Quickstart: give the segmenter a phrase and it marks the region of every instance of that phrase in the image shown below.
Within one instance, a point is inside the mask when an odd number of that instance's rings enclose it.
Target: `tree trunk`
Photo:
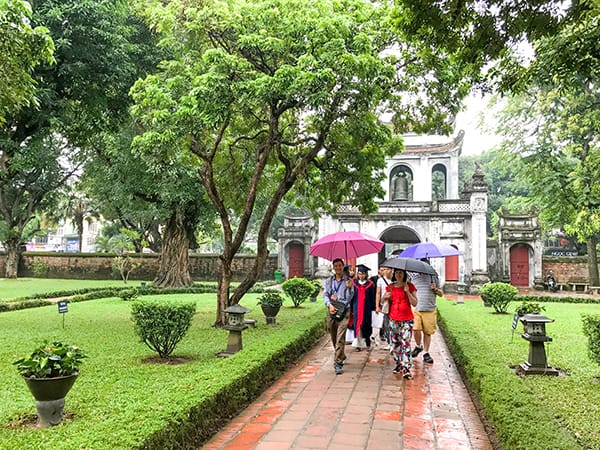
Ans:
[[[176,206],[165,228],[159,270],[153,284],[160,287],[180,287],[193,285],[193,281],[190,275],[189,268],[189,258],[188,254],[189,244],[189,231],[186,226],[185,214],[182,207]]]
[[[587,240],[588,256],[588,264],[589,282],[590,286],[600,286],[597,255],[596,247],[597,249],[597,239],[594,235]]]
[[[225,309],[233,304],[230,301],[230,287],[232,279],[231,262],[232,262],[230,258],[225,258],[222,254],[220,258],[221,264],[219,272],[218,288],[217,293],[217,305],[216,320],[214,326],[221,327],[226,324],[226,316]]]
[[[77,227],[78,243],[78,252],[82,254],[83,241],[82,243],[83,235],[83,220],[79,221],[78,219],[76,227]]]
[[[10,239],[5,242],[6,248],[6,259],[5,278],[11,278],[16,279],[18,275],[18,269],[20,258],[20,244],[19,240]]]

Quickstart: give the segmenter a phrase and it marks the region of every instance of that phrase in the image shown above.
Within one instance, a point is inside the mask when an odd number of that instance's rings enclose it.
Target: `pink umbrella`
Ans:
[[[384,242],[376,238],[366,234],[352,231],[343,231],[330,234],[323,237],[312,244],[310,250],[310,255],[321,257],[330,261],[336,258],[341,258],[345,260],[356,258],[365,255],[379,252],[384,247]]]

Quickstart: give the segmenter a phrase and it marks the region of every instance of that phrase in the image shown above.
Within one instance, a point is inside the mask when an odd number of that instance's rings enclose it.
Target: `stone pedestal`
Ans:
[[[65,402],[65,398],[60,398],[62,399],[47,401],[36,401],[36,408],[38,416],[38,424],[41,428],[45,428],[57,425],[62,422]]]
[[[482,286],[490,281],[489,277],[487,272],[483,271],[472,271],[470,278],[471,284],[469,288],[469,293],[476,295],[480,292],[479,291]]]
[[[233,331],[233,329],[229,331],[226,353],[231,354],[235,353],[243,349],[242,338],[242,330],[237,329]]]

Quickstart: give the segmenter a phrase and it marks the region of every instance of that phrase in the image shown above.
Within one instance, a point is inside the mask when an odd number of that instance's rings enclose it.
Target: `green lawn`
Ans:
[[[186,421],[190,411],[234,380],[251,372],[265,360],[282,351],[292,340],[302,336],[311,325],[323,321],[322,303],[307,303],[295,310],[288,299],[278,316],[276,326],[267,326],[261,310],[256,304],[257,294],[248,294],[241,304],[253,310],[246,318],[258,319],[258,328],[243,331],[243,351],[225,360],[215,355],[226,348],[228,331],[213,328],[216,294],[155,296],[159,300],[174,298],[197,303],[198,311],[188,334],[175,350],[175,355],[189,360],[184,364],[150,364],[143,361],[155,354],[137,340],[130,317],[130,304],[116,298],[70,303],[63,330],[62,319],[54,306],[0,313],[0,399],[0,449],[129,449],[139,447],[147,438],[179,421]],[[35,402],[11,362],[27,354],[44,339],[62,341],[78,345],[89,355],[82,366],[81,375],[66,398],[67,420],[58,426],[42,431],[21,425],[35,415]]]
[[[130,281],[125,285],[122,280],[84,280],[62,279],[25,278],[13,279],[0,278],[0,301],[12,299],[41,293],[59,291],[83,289],[84,288],[118,287],[127,286],[135,287],[140,285],[140,281]]]
[[[130,317],[130,304],[116,298],[71,303],[64,323],[55,306],[0,313],[0,413],[0,449],[127,449],[139,447],[148,437],[171,427],[174,422],[186,422],[190,412],[235,379],[246,375],[263,361],[274,358],[294,339],[323,319],[322,302],[307,303],[295,310],[287,299],[274,327],[267,326],[256,302],[258,294],[248,294],[241,303],[253,311],[246,316],[258,320],[259,328],[244,330],[244,350],[228,359],[217,358],[215,354],[226,347],[227,331],[213,328],[216,294],[155,295],[161,301],[169,298],[197,302],[198,312],[189,333],[176,349],[176,355],[187,359],[188,363],[176,365],[147,364],[144,359],[155,355],[136,339]],[[545,303],[545,315],[556,320],[545,328],[554,341],[547,345],[548,363],[564,372],[560,377],[531,376],[523,378],[514,375],[513,368],[528,358],[529,343],[521,338],[521,323],[513,333],[512,314],[498,315],[478,301],[467,301],[462,305],[443,300],[438,302],[441,322],[458,366],[463,369],[496,431],[502,447],[508,449],[600,449],[599,419],[600,415],[600,368],[587,357],[587,342],[581,327],[581,313],[600,313],[600,305]],[[59,426],[39,431],[23,425],[35,415],[34,401],[11,362],[27,354],[44,339],[56,339],[79,345],[89,356],[82,368],[82,373],[66,400],[66,421]],[[49,290],[122,285],[117,281],[81,282],[74,280],[0,280],[0,286],[10,286],[12,293],[2,296],[11,298]]]
[[[528,359],[529,343],[522,338],[522,325],[519,321],[513,336],[512,314],[494,314],[492,308],[485,308],[480,301],[466,301],[462,306],[450,301],[438,301],[440,316],[447,333],[452,352],[459,366],[463,367],[482,403],[487,415],[495,426],[503,449],[600,449],[600,368],[587,357],[587,339],[582,332],[581,313],[600,313],[600,305],[544,303],[546,310],[543,314],[556,321],[546,325],[547,334],[554,340],[545,346],[549,364],[564,371],[566,375],[557,377],[543,376],[528,376],[522,379],[514,374],[512,368]],[[512,312],[516,308],[515,303],[507,309]]]

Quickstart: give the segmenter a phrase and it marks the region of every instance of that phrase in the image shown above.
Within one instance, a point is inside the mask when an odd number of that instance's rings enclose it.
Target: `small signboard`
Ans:
[[[513,329],[516,329],[518,323],[519,315],[517,314],[515,314],[513,319],[512,326]]]
[[[58,304],[58,311],[60,314],[67,313],[68,311],[67,301],[59,301]]]

